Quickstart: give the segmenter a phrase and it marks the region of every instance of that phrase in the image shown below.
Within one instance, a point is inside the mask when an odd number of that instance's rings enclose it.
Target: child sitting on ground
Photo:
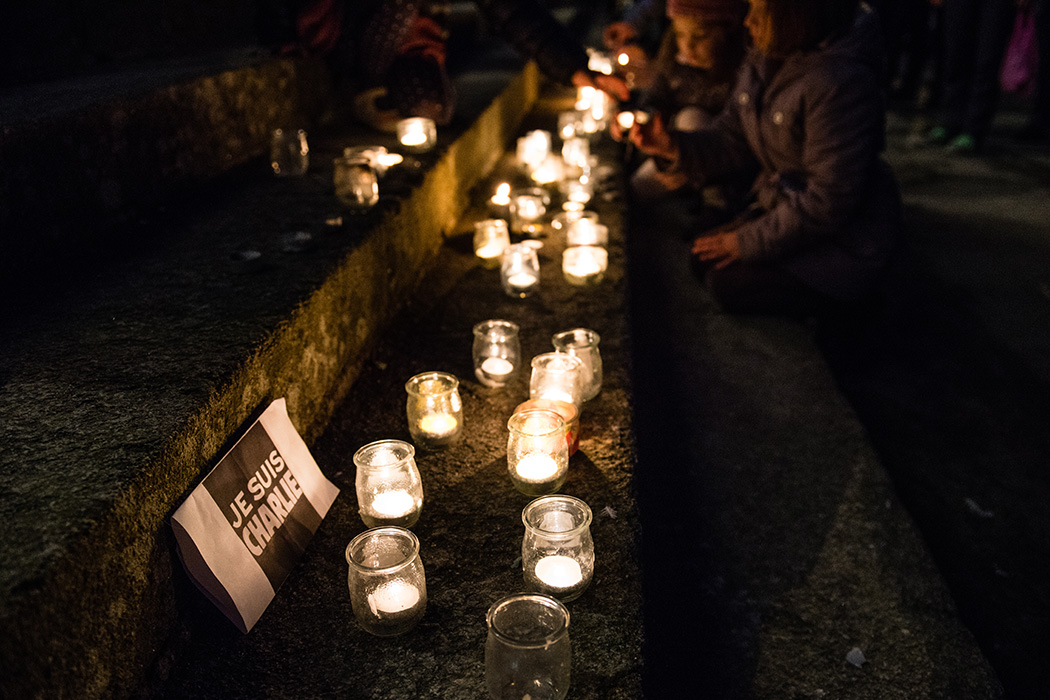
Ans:
[[[666,11],[671,23],[655,62],[655,77],[641,102],[646,110],[660,113],[664,122],[674,131],[691,132],[708,126],[721,110],[729,95],[744,55],[746,31],[743,22],[747,6],[740,0],[667,0]],[[638,200],[649,201],[688,186],[688,177],[682,172],[663,173],[653,159],[647,159],[631,177],[632,192]],[[703,193],[706,204],[718,208],[727,207],[725,187],[713,187]]]

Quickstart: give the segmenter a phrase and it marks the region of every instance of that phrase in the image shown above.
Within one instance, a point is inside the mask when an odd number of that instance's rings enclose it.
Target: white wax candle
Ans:
[[[372,508],[377,517],[394,519],[402,517],[412,512],[416,507],[415,499],[406,491],[402,490],[382,492],[375,496],[372,503]]]
[[[562,401],[570,404],[574,403],[573,398],[571,393],[555,388],[546,388],[541,390],[535,398]]]
[[[550,587],[559,589],[572,587],[580,583],[583,579],[583,574],[579,563],[570,557],[559,555],[554,555],[541,558],[534,567],[537,578]]]
[[[371,458],[371,466],[390,466],[396,464],[399,460],[397,455],[393,450],[383,448],[385,449],[377,449],[373,454]]]
[[[541,453],[531,453],[522,458],[515,466],[515,470],[520,478],[525,481],[536,482],[547,481],[557,473],[558,465],[554,458],[549,455]]]
[[[421,432],[434,437],[441,437],[446,436],[455,431],[458,426],[458,421],[454,416],[442,413],[430,413],[423,416],[419,422],[419,428]]]
[[[490,259],[500,256],[505,248],[504,243],[496,241],[491,241],[476,250],[476,254],[479,258]]]
[[[585,256],[581,256],[574,261],[566,262],[563,269],[565,273],[578,277],[588,277],[598,274],[602,271],[599,262],[591,257]]]
[[[400,142],[406,146],[418,146],[424,144],[427,140],[427,136],[421,124],[412,123],[408,128],[406,132],[401,136]]]
[[[497,189],[491,200],[494,205],[501,206],[507,206],[510,202],[510,185],[507,183],[502,183],[497,186]]]
[[[513,364],[507,360],[500,357],[488,357],[482,362],[481,367],[482,371],[490,376],[501,377],[506,375],[513,371]]]
[[[537,281],[537,277],[534,275],[527,272],[518,272],[508,277],[507,281],[509,285],[517,289],[523,289],[533,286]]]
[[[395,579],[380,586],[367,596],[369,606],[374,615],[389,614],[402,612],[416,606],[420,601],[420,593],[416,587],[403,581]]]

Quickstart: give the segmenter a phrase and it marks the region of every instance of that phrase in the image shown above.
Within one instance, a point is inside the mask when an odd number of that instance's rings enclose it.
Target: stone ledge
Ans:
[[[116,253],[96,272],[81,272],[69,291],[9,312],[3,322],[12,331],[0,344],[3,372],[0,474],[0,514],[6,525],[0,548],[0,620],[7,633],[0,642],[1,695],[15,697],[124,697],[142,680],[141,676],[176,622],[166,519],[192,483],[205,472],[226,441],[259,406],[285,395],[292,420],[311,442],[355,378],[376,337],[432,264],[446,231],[466,205],[468,190],[485,172],[538,92],[538,73],[530,65],[474,120],[439,137],[439,149],[390,187],[404,196],[386,197],[377,210],[332,229],[321,222],[338,209],[330,192],[330,158],[355,137],[335,133],[313,145],[319,170],[300,180],[276,180],[264,172],[246,172],[205,192],[182,210],[165,212],[145,228],[153,235],[147,244]],[[286,234],[304,229],[314,234],[309,247],[289,246]],[[230,255],[251,248],[263,255],[252,265]]]
[[[142,71],[22,89],[3,96],[4,119],[0,133],[0,159],[5,163],[0,182],[0,276],[16,281],[51,274],[103,243],[114,224],[134,219],[179,192],[188,192],[265,152],[271,131],[279,126],[316,124],[331,96],[328,73],[319,61],[273,57],[249,50],[172,63]]]

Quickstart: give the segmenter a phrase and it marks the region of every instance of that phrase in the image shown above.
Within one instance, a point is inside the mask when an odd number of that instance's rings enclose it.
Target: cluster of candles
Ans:
[[[397,153],[391,153],[382,145],[346,147],[341,156],[333,159],[333,187],[336,198],[350,210],[359,211],[367,210],[379,201],[379,181],[390,167],[403,162],[403,156]],[[271,135],[271,167],[277,176],[300,176],[306,174],[309,164],[309,151],[306,132],[302,130],[275,129]],[[406,151],[419,153],[431,150],[436,144],[436,127],[434,121],[427,118],[414,117],[400,120],[396,126],[398,141]]]
[[[532,499],[522,511],[521,565],[525,591],[495,602],[487,613],[486,682],[491,697],[502,697],[507,687],[550,687],[559,698],[564,696],[569,680],[568,603],[586,592],[594,573],[594,549],[590,531],[592,512],[583,500],[558,493],[568,476],[569,460],[579,447],[581,406],[599,394],[603,378],[598,333],[587,328],[573,328],[552,335],[553,350],[530,359],[529,398],[518,405],[507,421],[507,469],[512,486]],[[418,374],[406,381],[406,414],[411,443],[390,438],[363,445],[354,455],[359,513],[367,528],[347,545],[348,583],[354,615],[363,630],[378,636],[399,635],[411,630],[423,617],[427,603],[426,581],[417,538],[410,530],[419,520],[425,498],[415,450],[438,450],[456,443],[463,434],[463,408],[456,376],[437,371]],[[608,228],[586,206],[594,195],[589,135],[604,127],[608,105],[602,93],[580,92],[576,110],[559,116],[560,157],[554,153],[551,132],[531,131],[518,141],[516,156],[534,185],[517,191],[502,182],[489,202],[490,217],[474,224],[474,252],[485,267],[499,268],[503,290],[512,297],[527,297],[539,284],[538,238],[548,228],[565,237],[562,271],[569,284],[586,285],[600,282],[607,265]],[[523,366],[518,325],[503,319],[490,319],[474,325],[472,355],[475,378],[481,385],[495,389],[506,387]],[[347,148],[336,176],[336,192],[348,206],[366,208],[379,196],[376,181],[394,161],[383,147]],[[434,125],[407,119],[397,130],[401,146],[409,151],[433,147]],[[544,186],[556,184],[564,198],[563,210],[548,216],[552,200]]]
[[[551,132],[541,130],[530,131],[517,141],[516,159],[536,183],[548,181],[546,174],[538,177],[537,173],[556,172],[564,201],[561,211],[548,216],[552,200],[548,191],[539,185],[514,190],[508,182],[500,183],[489,201],[490,217],[474,223],[473,250],[485,267],[500,268],[502,288],[510,297],[525,298],[537,290],[540,280],[539,257],[536,250],[543,245],[538,239],[548,227],[565,235],[566,248],[562,257],[562,272],[567,282],[577,286],[588,286],[601,282],[608,264],[608,228],[600,223],[596,212],[585,210],[593,195],[593,169],[595,162],[590,153],[588,138],[581,135],[574,113],[564,113],[560,119],[559,134],[563,141],[560,157],[553,155]],[[511,237],[521,237],[520,243],[513,243]]]
[[[517,490],[535,498],[521,514],[526,529],[522,545],[523,577],[528,590],[567,602],[580,595],[590,582],[594,556],[589,530],[591,512],[583,501],[557,493],[567,477],[569,458],[578,448],[580,405],[598,395],[603,377],[598,333],[579,327],[552,335],[553,351],[532,358],[528,400],[518,406],[508,420],[507,465],[510,481]],[[359,514],[368,529],[347,545],[348,581],[355,618],[363,629],[380,637],[408,632],[421,618],[426,607],[426,582],[417,539],[410,531],[420,517],[424,501],[422,479],[415,459],[417,446],[428,451],[452,445],[462,434],[463,410],[456,376],[443,372],[423,372],[406,381],[406,415],[413,444],[397,439],[378,440],[360,447],[353,456]],[[518,325],[504,319],[489,319],[473,326],[472,358],[476,377],[485,387],[505,387],[522,364]]]

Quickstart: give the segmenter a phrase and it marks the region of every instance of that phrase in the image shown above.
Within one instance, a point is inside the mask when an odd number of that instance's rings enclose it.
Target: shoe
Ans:
[[[961,155],[972,155],[976,153],[978,149],[977,143],[973,135],[966,133],[962,133],[957,136],[948,143],[946,147],[946,152],[950,154]]]
[[[934,145],[944,145],[949,141],[950,135],[946,127],[942,126],[934,126],[926,135],[925,140],[927,144]]]

